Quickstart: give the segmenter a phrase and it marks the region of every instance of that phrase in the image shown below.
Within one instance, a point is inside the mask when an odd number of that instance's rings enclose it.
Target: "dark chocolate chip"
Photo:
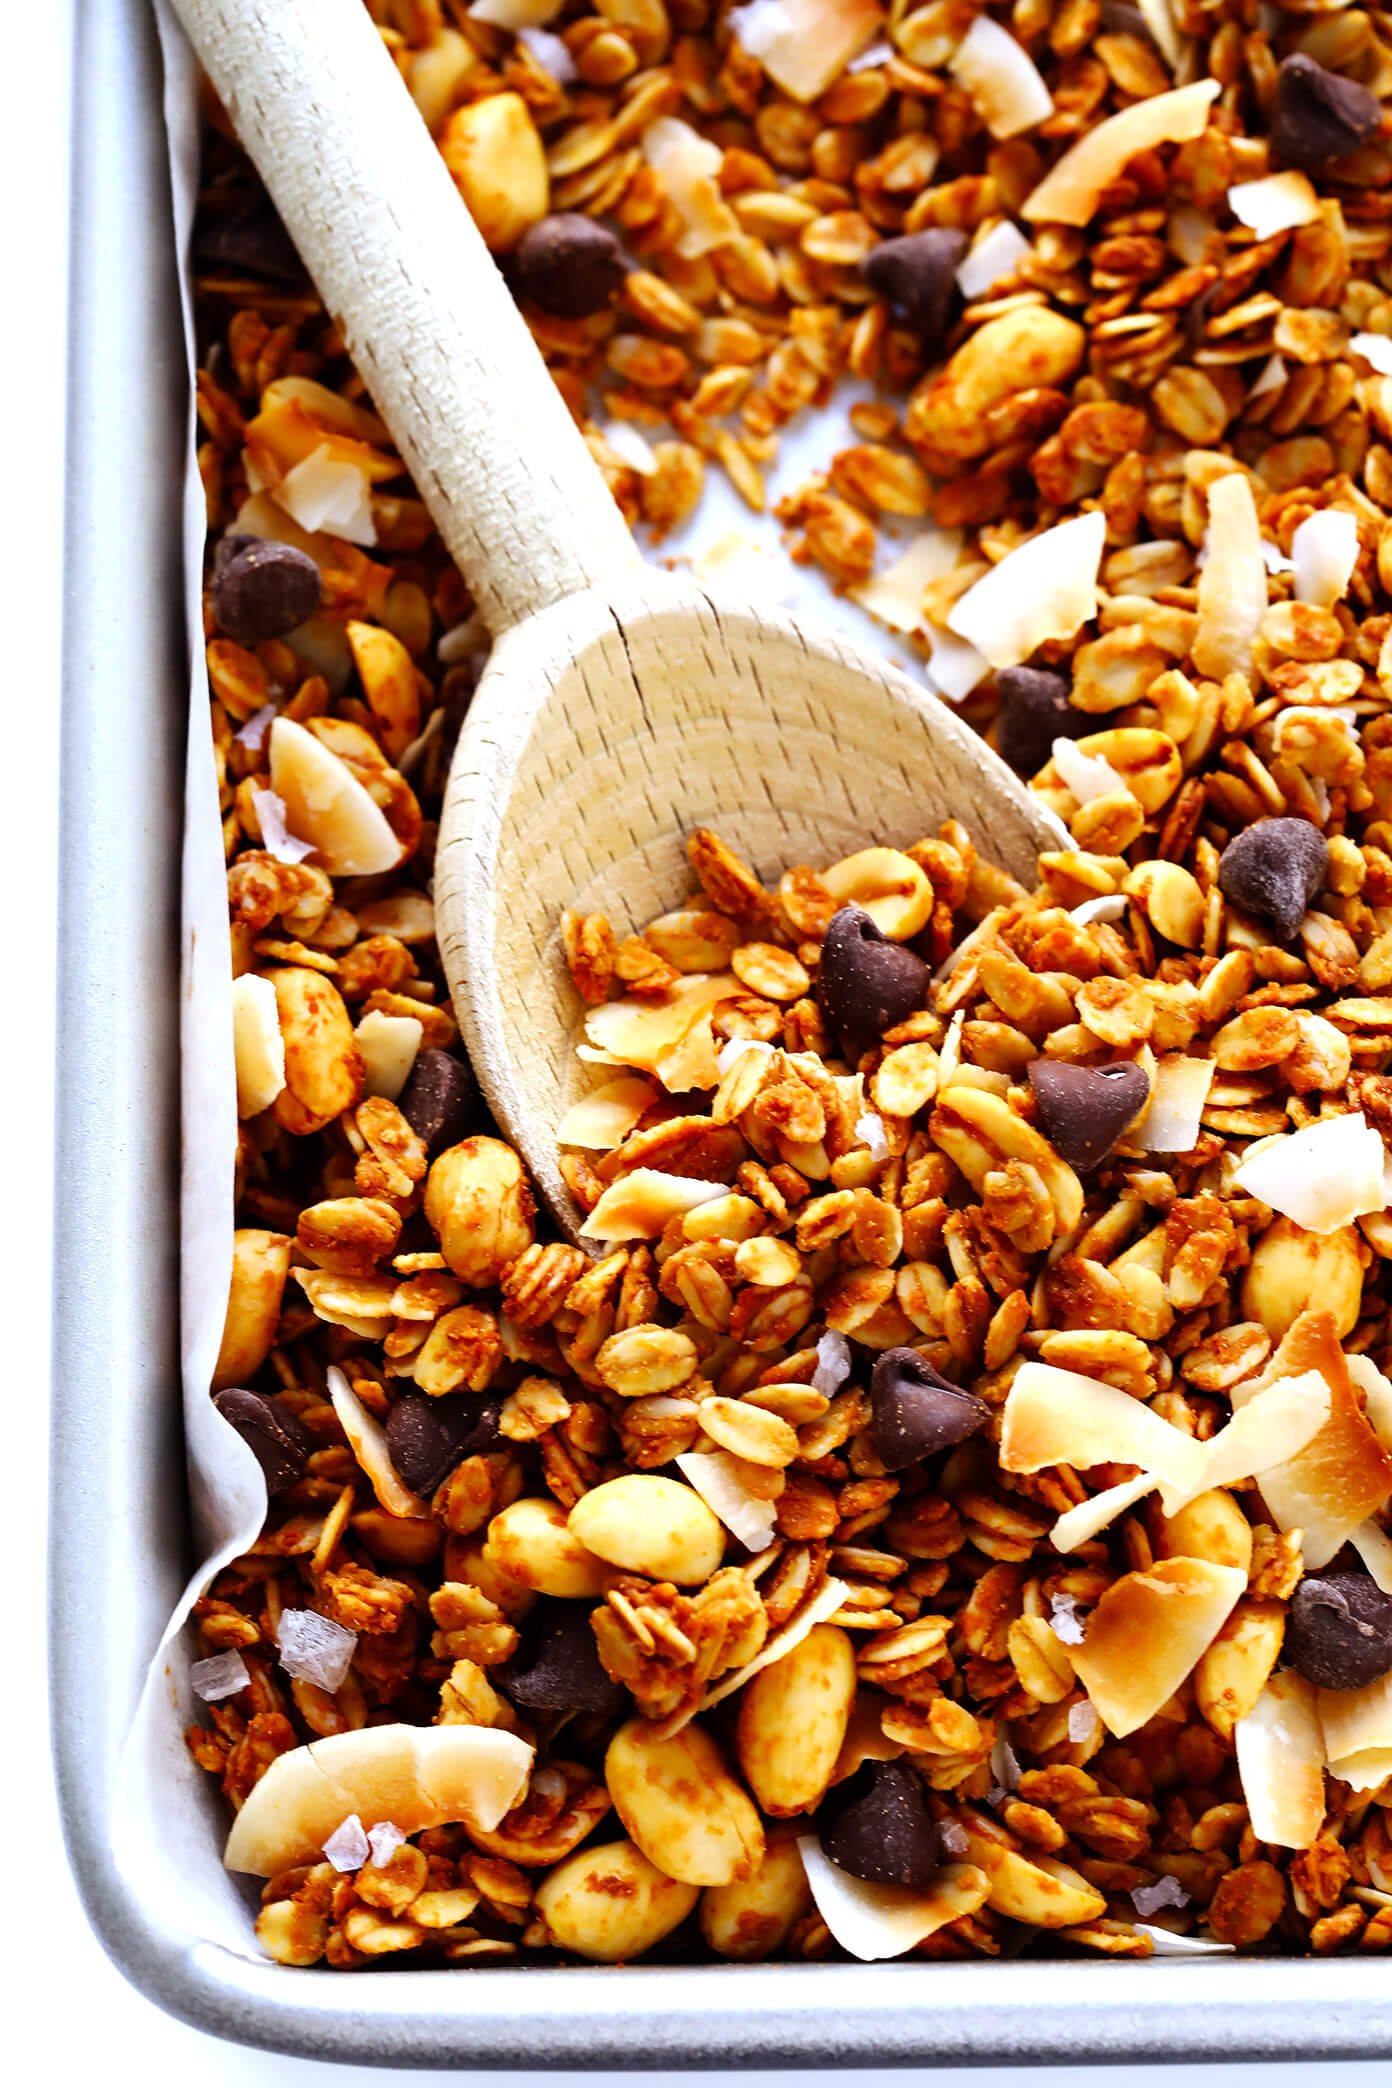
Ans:
[[[1055,738],[1076,739],[1094,729],[1095,721],[1073,708],[1068,700],[1070,685],[1065,677],[1049,670],[1020,666],[1001,670],[995,678],[1000,704],[996,724],[996,745],[1003,759],[1021,776],[1033,777],[1048,763]]]
[[[306,270],[293,243],[268,196],[262,195],[232,212],[215,217],[209,213],[201,219],[195,237],[195,260],[208,267],[249,275],[273,283],[298,288],[306,283]]]
[[[432,1048],[419,1051],[398,1101],[398,1108],[425,1145],[430,1157],[465,1138],[475,1117],[478,1105],[477,1086],[467,1063],[442,1050]]]
[[[1342,1690],[1360,1689],[1392,1672],[1392,1596],[1382,1591],[1368,1573],[1327,1569],[1305,1575],[1289,1601],[1283,1651],[1287,1660],[1307,1679],[1323,1688]]]
[[[940,1864],[939,1836],[918,1771],[900,1761],[867,1761],[849,1778],[831,1789],[816,1818],[823,1852],[845,1872],[871,1882],[901,1885],[923,1885],[930,1881]]]
[[[1083,1173],[1100,1164],[1145,1104],[1150,1091],[1150,1078],[1142,1066],[1126,1060],[1090,1066],[1040,1058],[1030,1063],[1028,1074],[1045,1134],[1062,1160]]]
[[[937,347],[947,333],[959,296],[955,272],[969,244],[965,233],[946,227],[933,228],[883,241],[870,252],[863,264],[863,274],[869,286],[901,315],[929,351]]]
[[[254,1451],[264,1475],[268,1492],[273,1495],[285,1490],[302,1476],[313,1447],[312,1439],[296,1416],[279,1399],[242,1388],[228,1388],[213,1394],[214,1405]]]
[[[214,566],[211,591],[213,612],[221,629],[239,643],[248,645],[281,637],[307,620],[319,606],[322,591],[319,570],[314,560],[298,548],[274,541],[252,539],[230,556],[219,559]]]
[[[887,1471],[895,1472],[979,1432],[989,1421],[990,1409],[982,1399],[946,1378],[912,1347],[898,1347],[881,1352],[874,1363],[871,1382],[872,1433],[878,1454]]]
[[[1292,939],[1310,903],[1323,886],[1328,868],[1328,845],[1313,823],[1294,817],[1261,818],[1235,836],[1222,852],[1218,868],[1219,887],[1234,905],[1269,922],[1283,941]]]
[[[498,1427],[501,1405],[496,1399],[482,1403],[467,1395],[430,1396],[415,1390],[404,1392],[391,1407],[385,1430],[388,1453],[402,1481],[416,1493],[427,1499],[463,1458],[493,1450],[501,1441]]]
[[[1104,32],[1113,35],[1127,35],[1154,46],[1154,39],[1150,29],[1138,7],[1128,4],[1126,0],[1101,0],[1100,25]]]
[[[1315,169],[1348,155],[1377,135],[1381,125],[1381,103],[1367,87],[1325,68],[1303,53],[1293,53],[1280,64],[1270,124],[1270,140],[1275,151],[1287,165],[1306,170]]]
[[[512,1702],[529,1711],[544,1713],[592,1713],[614,1718],[622,1711],[627,1700],[623,1686],[613,1681],[601,1664],[588,1604],[543,1598],[528,1618],[519,1652],[500,1679]]]
[[[841,908],[831,919],[823,938],[816,991],[823,1014],[839,1038],[847,1056],[855,1056],[879,1041],[884,1032],[926,1005],[932,974],[929,966],[908,947],[887,940],[865,909],[852,905]]]
[[[610,230],[584,214],[564,212],[551,215],[529,229],[513,255],[510,273],[520,294],[555,316],[582,318],[604,309],[622,284],[629,266],[618,239]]]

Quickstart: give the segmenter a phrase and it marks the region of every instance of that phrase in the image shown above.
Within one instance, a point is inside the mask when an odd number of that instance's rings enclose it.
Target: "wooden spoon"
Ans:
[[[908,844],[956,816],[993,861],[1032,884],[1038,849],[1067,844],[1063,829],[967,725],[901,673],[789,615],[714,603],[694,584],[644,564],[361,0],[175,0],[179,11],[496,641],[462,729],[447,792],[434,873],[438,938],[461,1029],[487,1101],[571,1237],[582,1221],[559,1170],[554,1131],[567,1105],[594,1077],[574,1055],[579,1007],[561,952],[562,909],[603,910],[620,934],[679,903],[693,888],[684,837],[708,823],[767,880],[794,863],[824,864],[871,843]]]

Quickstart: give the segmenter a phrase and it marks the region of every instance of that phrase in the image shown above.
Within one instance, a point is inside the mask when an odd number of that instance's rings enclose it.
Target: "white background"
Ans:
[[[214,2088],[312,2088],[362,2077],[345,2068],[295,2061],[221,2044],[166,2018],[123,1983],[87,1929],[63,1858],[48,1765],[39,1562],[43,1549],[50,1153],[62,476],[63,266],[67,132],[66,71],[73,0],[30,0],[0,68],[0,194],[3,198],[5,317],[0,329],[0,392],[5,402],[0,535],[0,671],[6,722],[0,804],[0,892],[8,957],[0,998],[0,1249],[5,1270],[6,1369],[3,1389],[5,1616],[0,1754],[0,1979],[8,1994],[1,2017],[6,2061],[60,2088],[79,2082],[170,2084],[189,2078]],[[1340,2067],[1102,2069],[934,2074],[935,2082],[989,2087],[1010,2080],[1149,2088],[1184,2080],[1392,2084],[1392,2060]],[[425,2084],[448,2075],[402,2075]]]

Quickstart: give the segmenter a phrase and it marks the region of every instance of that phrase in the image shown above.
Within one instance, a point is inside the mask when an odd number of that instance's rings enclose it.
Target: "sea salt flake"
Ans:
[[[1071,1706],[1068,1713],[1067,1727],[1070,1742],[1083,1743],[1091,1739],[1099,1724],[1098,1714],[1090,1702],[1080,1701]]]
[[[969,301],[983,297],[997,285],[1015,277],[1023,262],[1034,252],[1030,243],[1008,219],[997,224],[977,239],[957,269],[957,281],[963,297]]]
[[[1010,1743],[1002,1734],[998,1734],[990,1756],[990,1765],[993,1775],[1006,1792],[1012,1792],[1019,1787],[1022,1771],[1018,1757]]]
[[[1144,1916],[1150,1916],[1167,1907],[1182,1908],[1190,1903],[1191,1896],[1175,1877],[1166,1875],[1152,1883],[1132,1889],[1130,1897],[1137,1912]]]
[[[1085,1635],[1082,1621],[1077,1614],[1075,1597],[1065,1593],[1060,1593],[1052,1596],[1050,1622],[1056,1637],[1065,1645],[1082,1644]]]
[[[398,1848],[409,1838],[393,1821],[382,1821],[367,1830],[367,1839],[370,1849],[372,1862],[379,1867],[387,1863]]]
[[[872,1159],[878,1164],[889,1158],[889,1147],[882,1119],[876,1113],[867,1113],[856,1120],[854,1128],[856,1138],[869,1150]]]
[[[310,1682],[332,1694],[341,1686],[349,1671],[357,1643],[357,1634],[314,1611],[290,1609],[281,1613],[277,1635],[281,1667],[292,1677]]]
[[[965,1858],[969,1856],[971,1848],[971,1839],[958,1822],[948,1819],[939,1824],[939,1837],[942,1847],[951,1855],[958,1858]]]
[[[276,707],[269,703],[262,706],[251,715],[233,736],[236,743],[255,753],[259,753],[264,745],[271,725],[277,714]]]
[[[297,838],[290,832],[286,805],[279,795],[270,789],[252,788],[251,795],[265,848],[277,861],[292,865],[300,863],[315,852],[315,844]]]
[[[561,37],[540,26],[523,26],[518,32],[518,39],[528,50],[536,61],[558,84],[567,85],[577,78],[577,68],[569,49]]]
[[[1378,375],[1392,375],[1392,337],[1370,332],[1361,332],[1353,335],[1349,343],[1349,348],[1368,362]]]
[[[350,1814],[326,1840],[323,1847],[324,1858],[339,1872],[355,1872],[370,1859],[372,1852],[369,1840],[358,1814]]]
[[[190,1667],[189,1678],[193,1690],[204,1702],[213,1703],[240,1692],[251,1681],[250,1673],[240,1652],[232,1648],[196,1662]]]
[[[849,1341],[843,1333],[830,1328],[821,1337],[817,1345],[817,1364],[811,1383],[814,1390],[826,1397],[833,1397],[850,1375],[852,1364],[852,1353]]]

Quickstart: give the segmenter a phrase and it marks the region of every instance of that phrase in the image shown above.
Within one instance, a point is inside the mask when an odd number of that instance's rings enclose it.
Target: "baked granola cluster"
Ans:
[[[693,512],[710,462],[758,509],[782,426],[858,378],[857,442],[781,508],[792,547],[907,638],[1068,831],[1024,891],[958,827],[827,863],[753,866],[698,830],[688,898],[631,934],[592,914],[560,922],[596,1081],[558,1128],[585,1245],[554,1237],[478,1102],[450,1014],[429,895],[436,812],[483,634],[339,342],[214,109],[199,250],[209,666],[228,855],[241,1139],[233,1287],[214,1396],[267,1475],[267,1526],[198,1604],[207,1721],[189,1742],[237,1811],[228,1861],[265,1879],[259,1937],[286,1964],[643,1955],[958,1957],[1034,1948],[1384,1950],[1392,1946],[1392,1223],[1383,1168],[1392,1115],[1392,312],[1384,19],[1372,13],[1022,0],[1009,15],[866,0],[377,2],[371,10],[628,518],[656,539]]]

